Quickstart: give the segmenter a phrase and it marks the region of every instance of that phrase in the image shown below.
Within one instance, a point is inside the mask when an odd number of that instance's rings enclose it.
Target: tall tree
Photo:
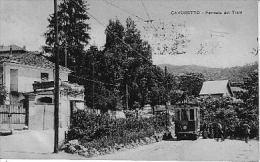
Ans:
[[[185,91],[188,96],[198,96],[202,87],[203,83],[205,80],[204,75],[200,73],[187,73],[184,75],[180,76],[180,80],[179,87],[180,90]]]
[[[82,63],[82,58],[84,54],[84,49],[89,42],[90,37],[88,31],[90,30],[90,26],[86,22],[89,18],[87,12],[88,8],[88,4],[83,0],[64,0],[59,4],[58,11],[58,27],[59,33],[60,65],[64,66],[67,58],[67,63],[68,67],[73,69]],[[42,47],[47,51],[48,48],[53,52],[55,42],[55,38],[54,29],[55,24],[54,13],[48,18],[49,24],[47,27],[48,29],[44,34],[46,41],[46,46]],[[56,57],[53,55],[50,56],[52,60]]]

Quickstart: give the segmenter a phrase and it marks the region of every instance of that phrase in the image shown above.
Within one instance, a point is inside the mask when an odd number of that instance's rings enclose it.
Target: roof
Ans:
[[[48,60],[48,59],[41,55],[32,53],[33,52],[28,52],[24,53],[13,53],[11,57],[9,56],[1,56],[0,54],[0,62],[6,62],[18,64],[25,65],[42,68],[51,69],[55,69],[55,63],[52,62]],[[71,72],[71,70],[62,66],[60,66],[60,70],[66,72]]]
[[[208,81],[204,82],[202,88],[200,92],[200,95],[204,95],[221,94],[225,94],[229,93],[229,94],[233,95],[231,91],[230,92],[230,88],[229,81],[227,80],[216,80],[214,81]]]
[[[13,52],[18,51],[24,51],[25,53],[26,50],[16,45],[12,45],[6,46],[0,45],[0,52],[3,53],[10,52],[10,48],[12,48],[12,51],[15,51]]]

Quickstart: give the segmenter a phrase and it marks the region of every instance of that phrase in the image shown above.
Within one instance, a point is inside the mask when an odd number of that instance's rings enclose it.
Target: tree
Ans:
[[[239,98],[243,100],[244,104],[243,105],[243,109],[241,109],[240,119],[241,118],[249,120],[257,120],[259,115],[258,104],[259,104],[259,100],[258,81],[258,70],[255,70],[249,74],[249,76],[244,78],[244,87],[243,87],[246,91],[243,92]]]
[[[69,68],[79,67],[79,65],[82,65],[82,58],[84,54],[84,49],[89,42],[90,37],[88,33],[90,26],[85,22],[90,19],[87,14],[88,4],[83,0],[65,0],[59,4],[57,15],[58,15],[58,24],[60,59],[60,65],[65,65],[65,59],[67,59],[67,64]],[[46,46],[42,47],[47,52],[49,48],[52,53],[50,60],[54,61],[55,57],[53,52],[55,41],[55,37],[54,30],[55,24],[54,13],[48,18],[49,24],[47,27],[48,29],[44,35],[46,39]],[[64,55],[67,54],[67,56]]]
[[[131,18],[127,18],[125,28],[118,19],[110,20],[106,29],[106,42],[104,51],[104,55],[106,58],[106,63],[108,71],[106,75],[111,83],[118,86],[113,88],[120,91],[120,95],[124,103],[126,103],[126,96],[129,96],[129,105],[132,106],[135,102],[139,102],[142,106],[147,100],[148,93],[147,84],[147,70],[151,64],[151,48],[148,43],[141,39],[140,31],[136,28],[136,24]],[[129,93],[130,94],[126,95],[126,84],[129,88]]]
[[[4,85],[2,84],[0,84],[0,105],[3,105],[5,101],[7,93],[7,92]]]
[[[202,87],[203,83],[205,80],[204,75],[200,73],[187,73],[184,75],[180,76],[180,78],[179,89],[186,92],[188,96],[198,96]]]

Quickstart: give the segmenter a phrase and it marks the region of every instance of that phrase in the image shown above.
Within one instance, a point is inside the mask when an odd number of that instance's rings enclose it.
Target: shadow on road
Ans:
[[[172,138],[168,139],[163,139],[163,141],[181,141],[179,139],[175,138]]]
[[[5,151],[3,152],[16,153],[20,153],[29,154],[27,153],[31,154],[35,154],[46,155],[53,154],[51,152],[49,153],[45,153],[33,152],[19,151]]]

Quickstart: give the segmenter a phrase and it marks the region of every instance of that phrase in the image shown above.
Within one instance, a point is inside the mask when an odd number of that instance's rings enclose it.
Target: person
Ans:
[[[216,138],[217,143],[218,142],[220,138],[223,142],[223,138],[222,135],[223,137],[222,126],[220,123],[216,122],[216,124],[215,122],[213,127],[214,129],[214,133],[215,137],[213,138]]]
[[[231,139],[235,139],[235,127],[232,123],[229,127],[229,132],[228,130],[230,138]]]
[[[204,120],[204,123],[202,127],[203,135],[202,133],[203,139],[209,138],[208,137],[208,126],[206,122]]]
[[[250,127],[247,121],[244,121],[246,122],[242,125],[243,127],[243,132],[244,138],[246,143],[248,143],[250,132]]]
[[[214,138],[214,130],[213,123],[210,123],[208,126],[209,134],[209,138],[215,139]]]

